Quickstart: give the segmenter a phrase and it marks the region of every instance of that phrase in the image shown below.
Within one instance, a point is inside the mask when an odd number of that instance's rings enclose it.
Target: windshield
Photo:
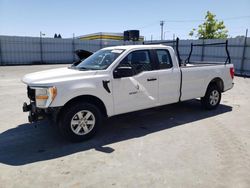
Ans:
[[[117,57],[121,55],[124,50],[116,49],[112,49],[114,50],[100,50],[95,53],[86,59],[82,61],[82,62],[75,67],[75,68],[80,69],[97,70],[103,70],[107,68],[115,61]]]

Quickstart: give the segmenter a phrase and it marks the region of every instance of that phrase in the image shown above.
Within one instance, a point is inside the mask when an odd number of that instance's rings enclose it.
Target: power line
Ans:
[[[236,17],[232,17],[220,19],[223,20],[232,20],[246,18],[250,18],[250,16],[240,16]]]
[[[188,20],[170,20],[166,19],[162,21],[167,22],[177,23],[192,22],[201,22],[205,21],[204,19],[200,19]],[[250,14],[249,16],[242,16],[232,17],[228,17],[220,19],[218,19],[218,21],[233,20],[241,19],[250,18]],[[159,22],[157,21],[158,22],[153,22],[150,24],[143,26],[139,28],[136,29],[142,29],[144,28],[153,26],[158,25]]]
[[[139,28],[136,29],[141,29],[152,26],[157,25],[158,25],[158,21],[156,22],[156,21],[149,24],[143,26]]]
[[[198,19],[200,20],[196,19],[198,20],[163,20],[166,22],[200,22],[205,20],[203,19]],[[219,19],[218,18],[219,21],[230,20],[242,19],[246,18],[250,18],[250,16],[240,16],[236,17],[230,17]]]

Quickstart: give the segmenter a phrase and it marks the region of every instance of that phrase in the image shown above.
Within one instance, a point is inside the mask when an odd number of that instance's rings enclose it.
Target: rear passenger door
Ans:
[[[180,74],[178,69],[173,67],[173,61],[168,50],[166,49],[159,49],[154,51],[157,57],[159,65],[158,67],[159,87],[159,102],[161,105],[173,103],[178,101],[179,100],[180,80]]]
[[[156,69],[155,71],[155,63],[152,58],[152,54],[150,50],[137,50],[130,53],[120,62],[118,66],[125,67],[132,67],[133,75],[132,77],[115,78],[112,80],[113,86],[114,110],[116,114],[124,113],[152,107],[156,105],[158,101],[158,74]]]

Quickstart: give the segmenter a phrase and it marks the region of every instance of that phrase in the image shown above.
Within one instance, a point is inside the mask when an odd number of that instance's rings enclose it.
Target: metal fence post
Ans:
[[[241,63],[240,74],[243,75],[244,69],[245,55],[246,46],[247,40],[248,29],[246,29],[246,32],[244,40],[243,53],[242,54]]]
[[[73,33],[72,46],[72,52],[73,62],[75,62],[75,43],[74,39],[75,37]]]
[[[173,49],[175,49],[176,51],[175,46],[175,41],[173,44]],[[175,34],[173,34],[173,41],[177,39],[175,39]]]
[[[102,33],[100,33],[100,49],[102,49]]]
[[[0,40],[0,65],[4,65],[4,64],[2,56],[2,48],[1,37]]]
[[[43,64],[43,53],[42,40],[42,32],[40,32],[40,56],[41,64]]]
[[[203,43],[202,48],[201,57],[201,61],[205,60],[204,59],[204,47],[205,41],[206,40],[202,39],[202,45]]]

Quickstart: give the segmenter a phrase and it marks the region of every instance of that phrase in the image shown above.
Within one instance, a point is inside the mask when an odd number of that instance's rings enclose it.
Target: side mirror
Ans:
[[[114,78],[116,78],[129,77],[133,76],[133,74],[132,67],[119,67],[115,69],[113,73]]]

